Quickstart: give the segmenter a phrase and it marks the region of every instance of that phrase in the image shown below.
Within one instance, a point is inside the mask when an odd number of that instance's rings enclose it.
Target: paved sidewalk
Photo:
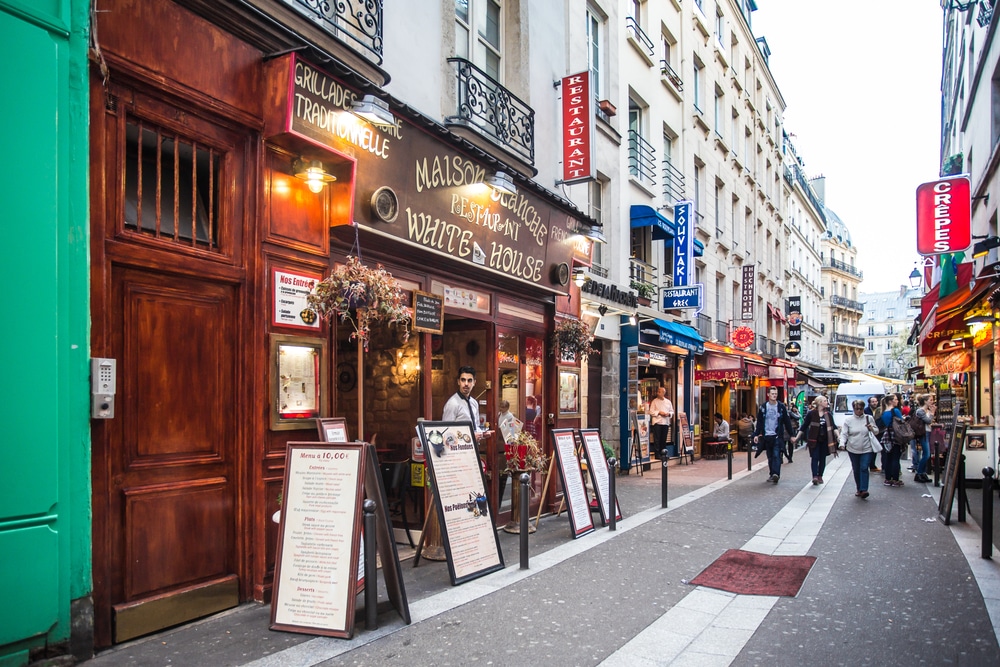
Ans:
[[[734,481],[727,482],[725,459],[669,468],[670,508],[660,509],[660,470],[617,478],[624,518],[614,534],[606,529],[572,541],[567,516],[543,518],[531,541],[531,570],[517,569],[517,537],[500,533],[507,570],[452,588],[444,563],[402,564],[413,624],[405,627],[387,601],[380,602],[379,631],[366,632],[361,622],[352,641],[268,631],[269,608],[252,604],[103,653],[87,665],[207,665],[462,664],[522,665],[544,661],[553,665],[615,664],[613,656],[645,657],[652,664],[860,664],[999,664],[1000,574],[994,562],[967,556],[968,544],[976,539],[975,525],[945,527],[935,519],[936,501],[932,485],[908,485],[897,490],[881,486],[881,476],[874,476],[870,500],[855,499],[848,458],[831,459],[826,486],[811,486],[808,459],[801,450],[792,465],[784,465],[779,485],[768,484],[763,456],[752,473],[746,473],[746,456],[734,462]],[[766,552],[809,553],[818,559],[797,598],[730,597],[727,613],[711,614],[722,593],[686,584],[727,549],[743,547]],[[678,618],[688,619],[707,613],[698,634],[679,628]],[[674,644],[647,639],[670,631]],[[739,629],[752,618],[758,626]]]

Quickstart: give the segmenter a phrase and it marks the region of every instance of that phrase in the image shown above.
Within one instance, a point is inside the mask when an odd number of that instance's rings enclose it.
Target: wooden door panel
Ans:
[[[125,489],[125,524],[127,528],[126,551],[125,595],[127,602],[182,585],[228,574],[232,571],[232,531],[219,529],[233,524],[233,502],[228,490],[229,480],[218,478],[184,483]]]
[[[231,322],[227,322],[227,314],[233,307],[230,290],[222,286],[199,286],[195,292],[183,291],[171,286],[126,283],[124,325],[126,331],[123,369],[127,386],[135,389],[126,397],[130,465],[150,466],[180,460],[221,460],[225,420],[219,418],[231,410],[232,375],[231,354],[220,354],[220,347],[233,340]]]

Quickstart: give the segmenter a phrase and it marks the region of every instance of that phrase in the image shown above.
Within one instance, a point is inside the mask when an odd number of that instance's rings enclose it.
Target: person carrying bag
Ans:
[[[885,451],[883,458],[885,478],[884,485],[891,487],[900,487],[904,485],[900,478],[900,459],[903,446],[898,444],[899,440],[896,435],[896,430],[901,425],[907,427],[901,437],[908,436],[904,443],[908,443],[912,436],[912,431],[904,421],[902,413],[898,407],[898,397],[894,394],[888,394],[884,397],[882,405],[883,409],[879,419],[883,426],[883,430],[880,441]]]
[[[877,428],[874,418],[864,412],[865,402],[861,400],[854,400],[852,404],[853,414],[846,416],[843,420],[840,432],[839,441],[841,446],[846,449],[850,458],[856,487],[856,497],[863,500],[869,498],[869,470],[871,462],[877,452],[881,451],[881,446],[875,435]]]

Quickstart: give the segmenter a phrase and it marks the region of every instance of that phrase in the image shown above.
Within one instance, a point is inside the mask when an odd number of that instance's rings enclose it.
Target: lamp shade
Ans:
[[[375,125],[395,125],[395,119],[386,102],[372,95],[364,95],[363,99],[354,101],[351,109],[354,114]]]
[[[320,193],[325,185],[336,180],[336,177],[329,173],[325,170],[322,162],[317,160],[307,161],[303,159],[295,160],[293,167],[295,177],[305,181],[310,191],[317,194]]]
[[[510,176],[506,172],[498,171],[486,180],[486,184],[495,190],[504,194],[513,195],[518,192]]]

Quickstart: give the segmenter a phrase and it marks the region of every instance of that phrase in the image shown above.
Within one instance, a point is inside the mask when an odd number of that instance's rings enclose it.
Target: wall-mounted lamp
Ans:
[[[501,171],[497,171],[493,175],[486,179],[486,184],[501,194],[514,195],[517,193],[517,189],[509,175],[505,172]]]
[[[609,310],[607,306],[602,304],[598,307],[598,311],[599,313],[602,317],[606,315],[608,311]]]
[[[381,126],[390,126],[395,125],[396,120],[389,108],[386,102],[374,96],[374,95],[364,95],[361,100],[355,100],[351,108],[351,112],[363,119],[373,124]]]
[[[335,181],[336,177],[329,173],[325,170],[322,162],[317,160],[307,161],[301,158],[294,162],[293,169],[295,177],[305,181],[310,191],[317,194],[321,192],[326,184]]]
[[[603,234],[600,227],[586,224],[582,224],[579,232],[585,237],[595,242],[606,243],[606,239]]]
[[[972,308],[963,317],[964,323],[968,325],[979,324],[992,323],[994,319],[992,311],[987,308]]]
[[[582,269],[575,269],[573,276],[574,282],[577,287],[581,287],[585,284],[588,279],[586,272]]]
[[[988,236],[985,239],[974,244],[972,257],[975,259],[988,255],[989,251],[1000,246],[1000,237],[996,236]]]
[[[629,325],[634,326],[637,324],[637,318],[635,314],[630,314],[629,317]]]
[[[920,287],[922,281],[922,277],[920,271],[915,267],[909,275],[909,281],[911,288],[916,289]]]

